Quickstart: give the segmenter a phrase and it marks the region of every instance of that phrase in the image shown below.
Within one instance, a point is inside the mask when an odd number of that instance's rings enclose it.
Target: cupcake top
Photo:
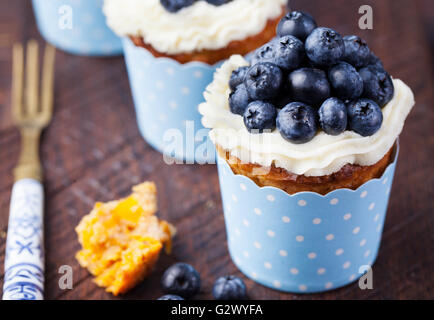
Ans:
[[[203,49],[216,50],[226,47],[232,41],[241,40],[259,33],[264,29],[269,19],[277,18],[282,12],[282,7],[286,5],[287,0],[234,0],[220,4],[224,1],[190,1],[190,5],[170,11],[160,0],[105,0],[104,7],[108,25],[120,36],[138,36],[143,37],[144,41],[160,52],[168,54],[177,54],[205,50]]]
[[[274,165],[295,174],[309,176],[323,176],[337,172],[347,164],[370,166],[381,160],[392,147],[402,130],[405,120],[415,103],[412,90],[401,81],[390,77],[384,69],[382,63],[370,50],[365,42],[357,36],[342,37],[332,29],[317,27],[312,17],[302,12],[292,12],[282,19],[277,31],[278,37],[257,50],[250,62],[239,56],[233,56],[215,73],[214,80],[204,93],[206,102],[199,106],[199,112],[203,115],[202,122],[205,127],[211,128],[210,137],[215,143],[245,163],[254,163],[268,167]]]

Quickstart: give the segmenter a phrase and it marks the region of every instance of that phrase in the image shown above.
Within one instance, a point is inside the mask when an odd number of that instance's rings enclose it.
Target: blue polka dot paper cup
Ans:
[[[342,189],[336,190],[324,196],[316,193],[303,192],[292,195],[273,187],[260,187],[247,177],[234,174],[225,160],[218,159],[218,167],[228,241],[229,252],[235,264],[246,276],[263,285],[281,291],[297,293],[314,293],[338,288],[355,281],[366,272],[375,261],[380,244],[397,158],[398,148],[396,148],[395,161],[388,166],[381,178],[370,180],[356,190]]]
[[[201,123],[201,116],[198,111],[197,106],[204,101],[203,93],[208,85],[212,81],[214,72],[220,64],[210,65],[200,62],[191,62],[182,64],[172,59],[164,57],[155,57],[144,48],[135,46],[129,38],[123,38],[124,52],[136,113],[139,129],[145,140],[156,149],[168,157],[189,163],[215,163],[215,152],[211,141],[207,138],[209,130],[204,128]]]
[[[35,15],[38,28],[45,40],[58,48],[73,54],[96,56],[109,56],[122,54],[122,46],[121,39],[112,32],[108,27],[106,23],[106,19],[102,11],[103,0],[32,0]]]

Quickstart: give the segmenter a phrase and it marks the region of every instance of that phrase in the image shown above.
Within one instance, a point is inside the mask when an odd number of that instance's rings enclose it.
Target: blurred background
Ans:
[[[231,261],[227,252],[216,166],[165,165],[161,155],[144,142],[138,131],[123,58],[94,58],[75,56],[58,50],[56,65],[55,109],[52,124],[44,133],[41,153],[45,168],[46,208],[46,299],[110,299],[114,297],[94,285],[89,274],[78,266],[73,255],[79,248],[74,229],[83,215],[87,214],[97,200],[105,201],[127,195],[132,185],[145,180],[155,180],[159,190],[160,217],[169,220],[177,226],[179,233],[174,245],[174,255],[163,257],[154,274],[124,297],[135,299],[154,299],[161,295],[159,281],[162,273],[173,261],[183,261],[193,264],[203,276],[203,292],[198,298],[210,298],[209,293],[216,276],[226,274],[241,275]],[[374,267],[374,290],[361,291],[356,284],[329,293],[303,296],[279,293],[247,281],[250,297],[257,299],[433,299],[434,230],[433,199],[434,118],[433,103],[434,2],[430,0],[292,0],[290,8],[310,12],[320,25],[334,28],[343,35],[356,34],[366,39],[370,47],[383,61],[386,69],[393,77],[402,79],[414,90],[417,104],[409,117],[400,140],[401,152],[379,257]],[[0,265],[0,286],[2,286],[4,250],[11,188],[13,183],[12,170],[17,161],[20,139],[18,130],[13,126],[10,113],[11,49],[13,43],[35,38],[44,43],[36,27],[30,0],[0,0]],[[58,288],[58,268],[62,265],[72,265],[74,272],[74,289],[63,291]],[[359,7],[366,4],[374,8],[374,30],[362,30],[358,28]]]

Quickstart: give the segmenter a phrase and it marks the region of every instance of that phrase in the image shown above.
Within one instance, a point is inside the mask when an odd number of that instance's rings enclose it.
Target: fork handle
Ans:
[[[21,135],[21,151],[19,161],[17,166],[14,170],[15,182],[21,179],[30,178],[42,181],[43,176],[42,171],[42,167],[39,156],[39,144],[41,132],[41,128],[35,127],[24,127],[20,129]]]
[[[12,191],[6,247],[4,283],[3,290],[3,300],[43,300],[44,282],[44,256],[43,233],[43,208],[44,196],[42,183],[33,179],[22,179],[15,182]]]

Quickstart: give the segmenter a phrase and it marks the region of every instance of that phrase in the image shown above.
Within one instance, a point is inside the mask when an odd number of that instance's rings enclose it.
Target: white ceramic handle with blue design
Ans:
[[[3,300],[42,300],[44,288],[44,256],[43,233],[43,206],[44,200],[43,187],[40,181],[32,179],[22,179],[15,182],[12,191],[6,249],[4,282],[3,291]]]

